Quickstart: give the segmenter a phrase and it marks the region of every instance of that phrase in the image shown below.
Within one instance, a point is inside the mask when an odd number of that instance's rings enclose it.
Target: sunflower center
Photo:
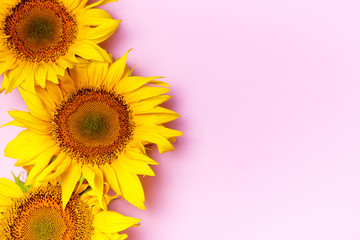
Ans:
[[[7,43],[9,49],[13,50],[19,58],[32,62],[38,62],[42,61],[47,62],[51,61],[54,62],[61,56],[65,55],[69,47],[76,39],[77,29],[77,25],[71,13],[67,12],[63,5],[56,0],[22,0],[10,10],[4,22],[2,31],[8,36]]]
[[[109,123],[108,122],[106,116],[105,116],[100,113],[93,112],[89,112],[83,119],[80,119],[78,129],[80,134],[81,133],[86,138],[97,138],[102,136],[107,133]]]
[[[35,234],[37,239],[49,239],[54,237],[56,230],[55,224],[50,221],[42,220],[40,220],[33,226]]]
[[[37,209],[30,215],[24,230],[24,235],[30,238],[41,240],[56,239],[60,239],[64,233],[66,229],[65,223],[60,211],[53,209],[47,207],[45,208],[41,208]]]
[[[59,240],[82,239],[90,240],[93,233],[93,216],[90,207],[83,203],[78,196],[72,196],[64,212],[62,209],[61,192],[61,187],[46,186],[32,189],[21,198],[15,200],[9,210],[3,214],[4,217],[1,222],[1,228],[4,233],[6,239],[33,240]]]
[[[28,41],[41,46],[45,44],[50,43],[54,40],[56,27],[54,23],[49,19],[42,17],[38,18],[36,18],[29,22],[25,29],[25,34],[28,39]]]
[[[118,153],[125,147],[132,137],[134,127],[131,112],[125,103],[122,96],[103,89],[81,88],[70,95],[58,105],[52,124],[53,126],[53,135],[59,145],[61,150],[67,153],[77,161],[86,164],[93,164],[102,165],[106,163],[110,163],[117,158]]]

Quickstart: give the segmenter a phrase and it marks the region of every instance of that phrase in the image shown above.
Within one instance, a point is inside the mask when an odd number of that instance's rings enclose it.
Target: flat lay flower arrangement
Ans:
[[[140,219],[126,216],[114,211],[107,210],[108,203],[116,198],[126,199],[131,204],[141,209],[145,209],[145,196],[139,176],[155,176],[150,166],[159,164],[147,154],[151,145],[156,145],[160,153],[175,149],[172,144],[182,133],[163,125],[178,118],[179,114],[160,105],[170,99],[169,85],[156,76],[152,77],[133,76],[132,71],[127,64],[128,52],[118,59],[113,59],[112,55],[98,45],[116,31],[120,21],[113,19],[109,13],[97,7],[113,0],[100,0],[90,3],[86,0],[0,0],[0,73],[4,75],[0,91],[6,94],[17,87],[29,111],[10,110],[9,114],[14,119],[1,127],[12,125],[25,129],[5,147],[5,156],[16,160],[15,166],[23,167],[28,173],[25,183],[15,176],[13,181],[0,177],[0,239],[46,240],[69,239],[126,239],[128,234],[121,232],[130,227],[139,225]]]

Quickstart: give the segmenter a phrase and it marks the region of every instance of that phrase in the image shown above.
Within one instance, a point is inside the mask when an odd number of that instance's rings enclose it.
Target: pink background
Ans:
[[[160,155],[153,151],[152,156],[161,164],[153,168],[157,176],[144,178],[147,211],[139,210],[120,200],[112,203],[111,208],[128,215],[141,218],[141,226],[128,231],[130,240],[231,239],[250,240],[360,240],[360,84],[360,2],[353,0],[239,0],[217,1],[121,0],[104,6],[116,19],[123,19],[117,32],[102,45],[119,58],[128,48],[134,48],[129,57],[129,63],[136,66],[135,74],[148,76],[163,75],[170,84],[173,97],[166,106],[180,113],[183,117],[168,125],[184,132],[184,136],[180,137],[175,151]],[[0,125],[11,119],[5,112],[10,109],[25,109],[24,104],[16,90],[12,94],[0,95]],[[10,140],[21,130],[12,126],[0,129],[0,153]],[[11,178],[10,170],[19,173],[22,169],[11,167],[15,161],[1,156],[0,176]]]

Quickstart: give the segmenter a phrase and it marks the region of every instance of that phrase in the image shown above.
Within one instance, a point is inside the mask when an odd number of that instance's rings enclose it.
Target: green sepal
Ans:
[[[16,184],[19,186],[24,193],[27,193],[28,191],[32,186],[30,185],[24,185],[26,184],[19,179],[20,175],[21,177],[21,172],[20,174],[17,178],[14,174],[13,172],[12,174],[13,176]]]
[[[78,187],[75,192],[77,193],[80,188],[82,184],[85,179],[82,173],[79,180],[79,182]],[[83,193],[79,193],[80,195]]]

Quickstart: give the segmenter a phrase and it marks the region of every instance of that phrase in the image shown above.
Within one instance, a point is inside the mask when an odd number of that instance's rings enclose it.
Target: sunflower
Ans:
[[[105,10],[93,8],[115,0],[100,0],[91,4],[87,4],[88,0],[0,0],[0,74],[5,73],[0,92],[6,89],[8,93],[19,85],[26,89],[33,92],[36,85],[45,88],[47,80],[54,83],[58,83],[58,76],[63,76],[66,68],[71,68],[79,61],[78,58],[100,61],[110,61],[109,56],[104,49],[100,48],[97,44],[108,38],[117,28],[120,21],[112,18]]]
[[[175,149],[169,141],[175,141],[175,137],[180,136],[182,132],[165,127],[163,124],[178,118],[179,114],[158,105],[172,98],[167,94],[169,85],[156,79],[159,77],[146,77],[132,76],[126,65],[127,52],[123,57],[112,63],[100,62],[95,62],[85,65],[78,65],[62,78],[59,84],[48,83],[46,89],[36,88],[37,94],[19,89],[22,96],[30,112],[20,111],[8,111],[15,120],[5,125],[14,125],[27,128],[5,147],[5,156],[17,159],[16,166],[25,166],[34,165],[28,176],[27,183],[46,182],[60,177],[63,193],[63,202],[66,203],[79,179],[84,178],[97,193],[100,202],[102,195],[103,182],[107,182],[113,190],[134,205],[144,210],[144,193],[138,175],[146,175],[155,176],[149,165],[158,164],[147,155],[147,147],[152,144],[156,144],[160,153]]]
[[[61,188],[57,185],[52,185],[48,184],[37,187],[29,187],[20,182],[20,186],[8,179],[0,178],[0,233],[1,239],[32,240],[65,240],[76,239],[89,240],[112,239],[116,240],[128,238],[126,234],[117,234],[122,231],[138,223],[139,219],[124,216],[119,213],[111,211],[103,211],[98,205],[97,198],[91,194],[92,190],[88,191],[83,191],[86,187],[80,187],[78,192],[73,194],[67,204],[65,209],[63,209]]]

